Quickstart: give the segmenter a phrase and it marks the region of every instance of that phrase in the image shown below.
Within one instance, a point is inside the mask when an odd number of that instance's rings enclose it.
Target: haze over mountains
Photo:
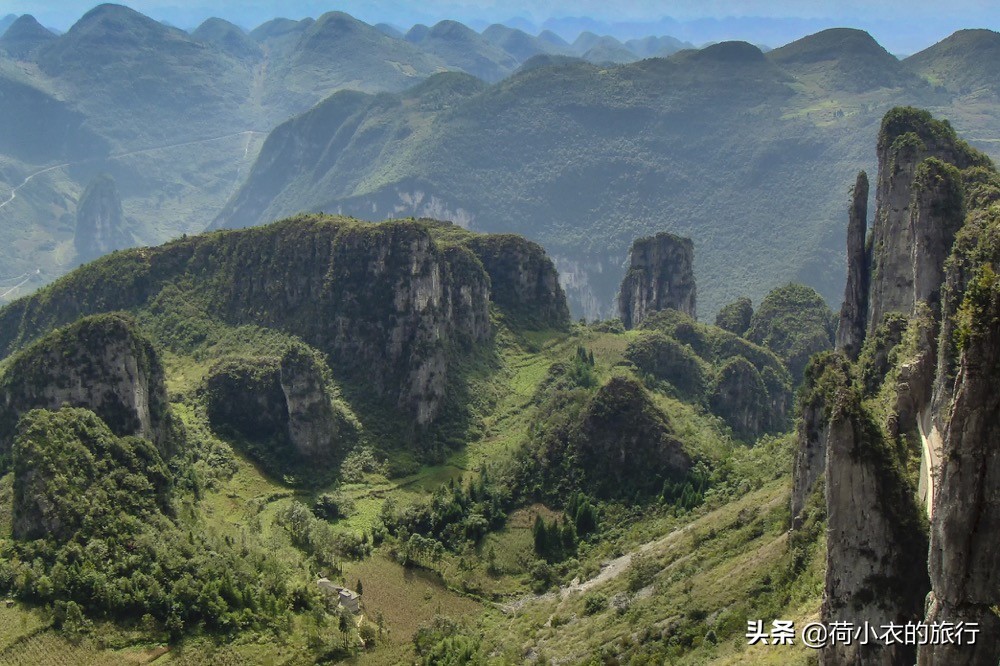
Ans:
[[[1000,491],[1000,171],[1000,33],[965,29],[903,60],[855,27],[825,29],[771,49],[747,39],[693,47],[682,34],[541,31],[447,20],[395,25],[332,12],[301,20],[270,17],[250,31],[221,16],[179,29],[126,7],[101,4],[60,35],[46,17],[12,16],[0,39],[0,454],[0,664],[365,664],[789,664],[996,664],[1000,654]],[[778,639],[778,617],[801,630],[792,642],[748,640],[756,623]],[[847,622],[868,632],[864,640],[840,641]],[[817,653],[806,623],[828,626]]]
[[[59,37],[29,17],[18,18],[0,38],[0,88],[9,109],[0,141],[0,181],[14,193],[0,200],[0,227],[11,241],[0,249],[0,296],[11,299],[75,266],[76,200],[99,174],[110,173],[120,193],[127,233],[146,245],[207,228],[256,224],[302,210],[342,211],[371,219],[413,214],[446,217],[482,230],[521,232],[541,242],[557,259],[576,315],[608,316],[630,241],[635,235],[670,229],[694,238],[702,314],[709,315],[734,296],[747,293],[756,298],[786,280],[805,281],[833,302],[840,296],[843,199],[857,164],[873,164],[870,142],[883,111],[897,103],[919,104],[952,121],[974,144],[997,157],[1000,121],[995,110],[999,35],[986,30],[964,32],[901,62],[861,31],[829,30],[766,53],[746,43],[723,43],[698,51],[669,36],[626,41],[584,32],[571,45],[550,31],[536,36],[499,24],[478,32],[452,20],[399,32],[387,25],[372,26],[337,11],[301,21],[274,18],[248,33],[224,19],[210,19],[188,34],[117,5],[101,5]]]

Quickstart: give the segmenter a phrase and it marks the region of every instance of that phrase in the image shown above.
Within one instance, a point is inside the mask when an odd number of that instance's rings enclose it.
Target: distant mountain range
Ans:
[[[11,299],[75,266],[76,204],[82,192],[100,173],[112,176],[120,193],[126,234],[147,245],[206,228],[255,224],[301,210],[340,210],[371,219],[413,214],[439,216],[490,231],[516,230],[541,242],[557,257],[575,312],[592,317],[609,314],[628,243],[636,235],[670,229],[693,237],[703,315],[742,293],[757,297],[786,280],[804,280],[833,302],[840,298],[843,200],[857,164],[872,164],[869,144],[884,109],[900,103],[919,104],[950,120],[980,148],[1000,156],[997,77],[999,35],[991,31],[964,31],[901,62],[859,30],[827,30],[767,53],[746,43],[721,43],[699,51],[671,36],[623,40],[584,31],[570,44],[550,30],[536,35],[498,23],[479,32],[452,20],[402,31],[332,12],[315,19],[268,21],[248,33],[226,20],[210,19],[188,34],[118,5],[102,5],[89,12],[61,36],[28,17],[8,17],[0,42],[0,90],[7,106],[0,136],[0,229],[8,240],[0,250],[0,300]],[[830,190],[829,182],[844,182],[844,191]]]
[[[870,144],[886,108],[912,102],[940,110],[995,156],[1000,155],[1000,116],[984,100],[996,100],[995,78],[987,68],[1000,35],[989,31],[963,32],[904,62],[892,56],[863,31],[834,28],[766,53],[751,45],[735,41],[617,67],[538,56],[505,81],[489,87],[463,74],[442,74],[400,95],[368,96],[342,92],[273,131],[246,182],[217,218],[215,227],[254,225],[304,209],[336,211],[373,219],[411,215],[439,216],[482,230],[519,232],[541,242],[556,258],[575,311],[590,317],[608,316],[631,238],[667,229],[694,238],[702,315],[743,294],[759,299],[768,289],[788,281],[807,282],[835,304],[841,296],[844,200],[858,164],[875,166]],[[967,73],[968,82],[943,84],[926,74],[947,66]],[[583,35],[574,46],[591,51],[600,47],[600,37]],[[956,54],[986,54],[976,68]]]

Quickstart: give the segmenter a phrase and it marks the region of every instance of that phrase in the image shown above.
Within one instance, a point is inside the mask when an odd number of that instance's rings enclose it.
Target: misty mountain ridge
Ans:
[[[481,91],[469,86],[435,112],[421,91],[449,87],[447,76],[434,77],[436,86],[414,88],[406,101],[339,95],[271,134],[245,184],[213,223],[220,227],[254,225],[300,210],[335,210],[370,219],[409,215],[443,216],[476,229],[518,231],[542,243],[554,255],[575,312],[592,317],[608,315],[630,238],[665,228],[694,238],[696,245],[714,237],[711,249],[697,254],[696,267],[708,317],[749,282],[752,298],[788,280],[809,283],[834,304],[841,290],[838,254],[842,193],[817,185],[849,172],[847,157],[865,164],[873,159],[864,139],[876,134],[880,115],[892,105],[915,99],[978,127],[986,137],[1000,127],[995,110],[979,117],[964,115],[964,105],[917,75],[862,31],[834,28],[766,53],[746,42],[726,42],[618,67],[602,67],[540,54],[503,82]],[[600,38],[583,36],[578,46],[594,48]]]
[[[188,34],[118,5],[102,5],[87,13],[67,34],[52,38],[24,19],[45,42],[31,47],[27,56],[37,68],[0,67],[27,99],[52,99],[44,108],[75,118],[71,121],[19,110],[8,121],[27,130],[10,137],[11,189],[43,166],[70,160],[75,166],[34,176],[0,211],[0,224],[11,224],[16,217],[38,220],[39,227],[9,229],[27,251],[0,250],[0,264],[10,276],[41,268],[40,278],[47,281],[73,265],[75,202],[90,179],[105,171],[115,177],[137,243],[153,243],[224,221],[245,204],[246,178],[269,129],[343,89],[398,94],[433,75],[458,69],[498,82],[494,92],[471,85],[436,84],[409,97],[417,107],[356,105],[320,165],[282,161],[291,171],[334,168],[318,180],[331,186],[325,192],[301,175],[282,173],[250,199],[264,207],[237,224],[262,222],[276,210],[329,209],[377,218],[416,210],[498,230],[519,229],[551,247],[562,269],[575,311],[594,317],[608,312],[631,230],[675,229],[694,235],[727,220],[771,218],[769,202],[783,202],[778,224],[795,228],[796,249],[792,263],[761,260],[756,296],[785,279],[806,280],[833,303],[840,285],[833,253],[839,232],[826,224],[837,212],[831,191],[818,192],[820,206],[813,210],[789,197],[818,181],[789,166],[792,154],[813,154],[818,169],[834,169],[837,161],[819,157],[824,153],[861,156],[863,131],[872,132],[879,112],[894,103],[915,100],[951,115],[972,137],[987,136],[995,113],[951,104],[965,93],[936,88],[905,62],[898,62],[863,31],[829,30],[767,53],[745,43],[725,42],[700,50],[684,48],[661,61],[640,59],[691,46],[670,37],[619,40],[604,35],[580,35],[573,46],[549,31],[534,37],[513,27],[489,26],[480,34],[452,20],[413,29],[401,38],[338,11],[299,21],[275,18],[248,32],[225,20],[210,19]],[[708,314],[733,295],[735,260],[712,256],[716,250],[698,258]],[[692,173],[696,183],[717,183],[702,204],[665,194],[683,191]],[[490,152],[504,167],[502,188],[483,180]],[[67,129],[29,147],[23,138],[43,125]],[[591,70],[564,59],[584,56],[604,69]],[[496,151],[487,137],[525,143]],[[546,110],[535,116],[514,111],[518,102]],[[310,120],[316,142],[329,143],[320,124]],[[634,129],[646,146],[638,153],[628,142]],[[738,128],[737,118],[748,112],[753,132]],[[646,191],[662,193],[659,205],[647,204]],[[457,129],[461,116],[483,131]],[[750,223],[747,248],[761,242]],[[816,127],[826,137],[820,144],[807,135]],[[342,185],[340,170],[350,163],[353,172]],[[504,118],[509,127],[498,129],[489,114]],[[530,154],[534,147],[549,146],[548,156]],[[399,128],[391,137],[378,117]],[[747,168],[733,180],[733,163]],[[675,94],[659,92],[662,85],[676,86]],[[607,65],[631,61],[621,72]],[[564,200],[580,187],[587,195]],[[451,165],[468,164],[461,175]],[[289,178],[304,183],[289,190]]]

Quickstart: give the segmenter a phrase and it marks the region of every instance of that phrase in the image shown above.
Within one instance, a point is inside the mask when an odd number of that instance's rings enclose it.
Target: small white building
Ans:
[[[328,595],[337,599],[339,606],[344,608],[355,614],[360,613],[360,595],[349,589],[336,585],[326,578],[321,578],[317,581],[317,585]]]

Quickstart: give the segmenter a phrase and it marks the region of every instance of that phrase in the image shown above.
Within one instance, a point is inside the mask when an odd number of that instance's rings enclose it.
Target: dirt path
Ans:
[[[935,489],[935,480],[940,466],[939,455],[942,447],[941,434],[934,425],[929,413],[925,415],[919,415],[917,420],[918,430],[922,445],[921,474],[919,492],[923,501],[926,514],[929,520],[933,517],[933,504]]]
[[[584,593],[596,587],[614,579],[626,572],[635,555],[645,553],[657,548],[668,545],[679,538],[693,527],[693,523],[674,530],[659,539],[645,543],[628,553],[602,563],[600,572],[594,577],[582,582],[576,579],[569,584],[561,587],[558,591],[548,592],[537,595],[527,595],[501,606],[502,611],[509,614],[519,611],[529,604],[542,601],[563,600],[575,593]]]

